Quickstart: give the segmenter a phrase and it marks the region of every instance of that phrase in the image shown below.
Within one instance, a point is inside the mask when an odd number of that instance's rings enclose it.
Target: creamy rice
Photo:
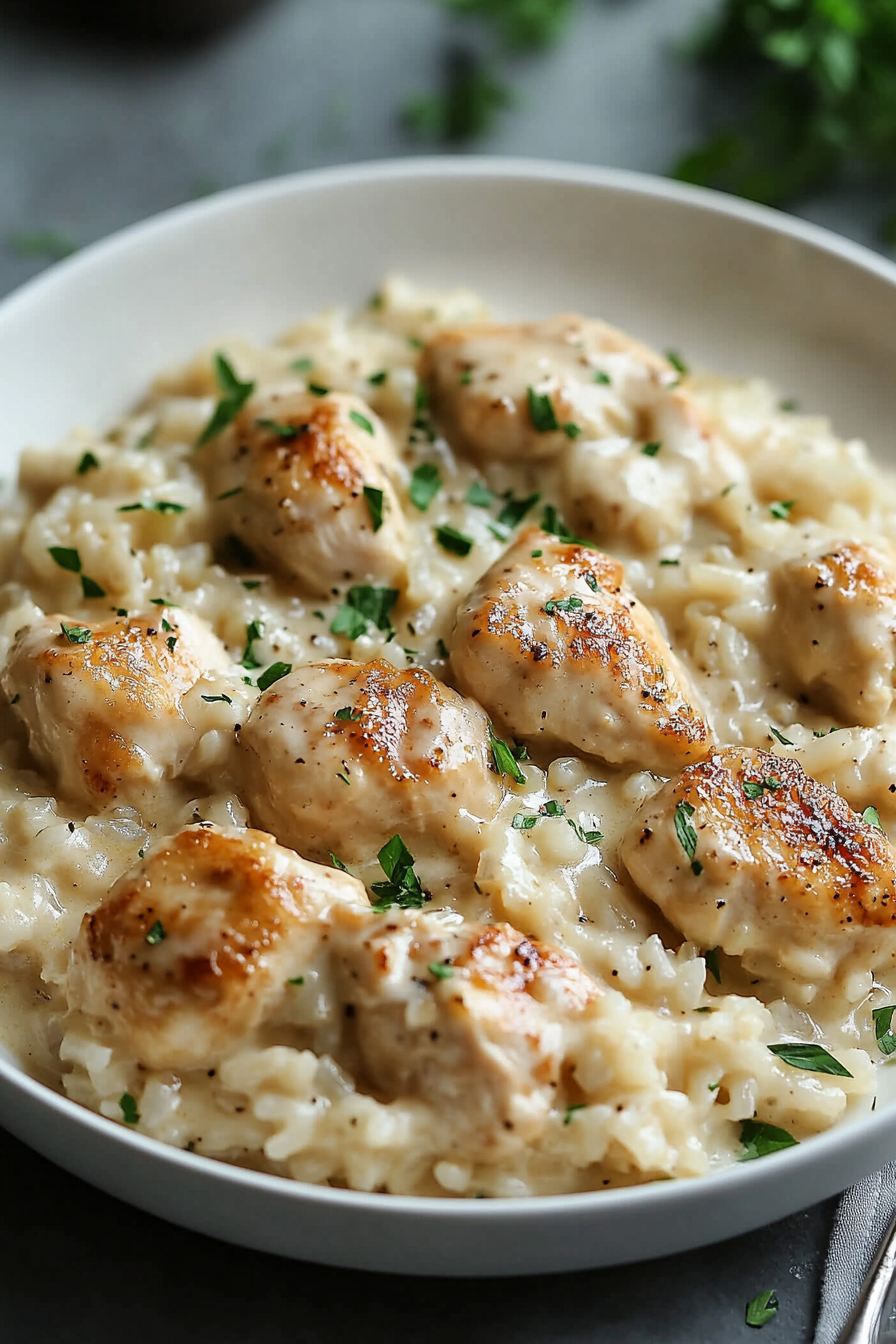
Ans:
[[[233,736],[259,696],[240,661],[252,622],[262,631],[254,650],[260,667],[344,658],[423,667],[452,684],[448,653],[457,605],[504,550],[513,531],[495,526],[503,492],[541,495],[526,520],[537,522],[546,503],[565,513],[569,487],[560,462],[473,465],[433,434],[417,403],[419,347],[438,328],[484,319],[483,303],[472,293],[431,294],[394,279],[356,316],[337,309],[307,320],[265,350],[230,339],[201,352],[189,366],[159,378],[140,407],[105,434],[79,429],[57,447],[26,448],[20,463],[19,494],[0,514],[0,664],[6,660],[17,632],[44,613],[63,612],[74,622],[102,619],[117,609],[146,612],[155,598],[207,620],[233,659],[228,671],[210,673],[184,703],[198,740],[185,775],[164,782],[140,808],[115,804],[90,813],[55,794],[30,757],[24,731],[11,705],[3,702],[0,756],[0,1031],[32,1075],[121,1124],[123,1095],[137,1098],[140,1131],[177,1146],[302,1180],[405,1193],[503,1196],[574,1191],[707,1173],[742,1157],[741,1123],[755,1116],[803,1139],[873,1105],[877,1048],[870,1009],[889,1003],[892,987],[861,971],[824,983],[759,983],[734,958],[721,956],[721,984],[705,971],[704,949],[684,941],[627,878],[616,851],[633,814],[661,785],[656,775],[569,755],[523,762],[524,785],[505,778],[506,800],[484,830],[475,884],[434,853],[426,871],[434,905],[473,920],[502,921],[573,956],[609,993],[607,1009],[567,1047],[588,1103],[557,1108],[538,1142],[499,1162],[472,1161],[452,1148],[448,1119],[419,1098],[373,1096],[339,1052],[326,976],[309,969],[291,1033],[263,1028],[212,1070],[175,1073],[146,1069],[66,1000],[70,949],[83,918],[152,845],[198,818],[240,828],[251,821],[233,758]],[[822,552],[849,537],[888,550],[896,535],[896,482],[871,461],[863,444],[838,440],[825,420],[783,409],[769,384],[691,376],[688,390],[738,464],[737,478],[699,508],[670,497],[636,511],[636,523],[602,546],[625,564],[628,586],[655,615],[699,690],[714,739],[789,755],[858,810],[876,807],[885,827],[896,821],[894,721],[852,728],[791,694],[775,674],[776,619],[769,574],[784,559]],[[387,425],[400,449],[399,483],[410,548],[409,585],[394,613],[395,633],[369,629],[353,642],[330,631],[343,594],[322,599],[263,569],[221,537],[220,483],[193,447],[218,398],[211,356],[219,349],[258,389],[302,390],[309,381],[362,397]],[[823,1042],[854,1076],[844,1079],[791,1068],[767,1049],[782,1039]],[[416,464],[437,462],[444,485],[423,513],[405,494]],[[89,600],[49,553],[70,547],[107,597]],[[550,798],[602,841],[589,845],[563,816],[545,817],[530,831],[513,829],[515,814],[536,812]],[[434,544],[433,528],[453,527],[475,543],[465,558]],[[183,511],[120,510],[138,499],[168,501]],[[367,884],[382,875],[373,856],[351,870]],[[495,495],[491,508],[466,501],[477,480]],[[769,505],[793,499],[798,505],[776,518]]]

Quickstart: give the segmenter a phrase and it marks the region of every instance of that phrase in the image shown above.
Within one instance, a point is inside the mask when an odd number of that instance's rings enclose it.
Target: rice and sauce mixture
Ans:
[[[570,1192],[701,1174],[802,1141],[874,1103],[876,1067],[890,1051],[896,932],[896,857],[883,828],[896,822],[896,744],[891,744],[896,644],[896,487],[864,449],[779,398],[767,384],[703,377],[598,321],[567,314],[531,324],[494,325],[473,293],[433,294],[394,278],[356,315],[333,309],[300,324],[267,349],[225,340],[155,383],[141,406],[105,434],[78,429],[63,444],[23,452],[16,497],[0,514],[0,855],[0,1030],[32,1075],[112,1120],[187,1150],[301,1180],[375,1191],[477,1198]]]

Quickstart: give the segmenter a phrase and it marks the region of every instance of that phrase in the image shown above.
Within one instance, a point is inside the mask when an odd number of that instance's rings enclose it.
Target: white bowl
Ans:
[[[515,160],[411,160],[318,172],[242,189],[176,210],[93,247],[27,286],[0,306],[0,475],[13,472],[17,452],[28,442],[51,443],[74,424],[103,422],[125,409],[154,373],[222,334],[269,338],[299,317],[337,300],[360,301],[390,268],[436,286],[473,285],[505,316],[541,315],[569,307],[600,316],[722,373],[768,375],[804,405],[832,413],[842,433],[863,435],[884,455],[896,417],[896,268],[863,249],[790,218],[719,195],[615,171]],[[9,1055],[0,1060],[0,1123],[66,1169],[142,1208],[202,1232],[285,1255],[357,1268],[440,1275],[512,1275],[609,1265],[690,1248],[766,1223],[831,1195],[896,1154],[896,1106],[879,1099],[877,1113],[781,1153],[705,1178],[593,1194],[501,1201],[449,1201],[364,1194],[309,1186],[245,1171],[163,1146],[83,1109],[34,1082]]]

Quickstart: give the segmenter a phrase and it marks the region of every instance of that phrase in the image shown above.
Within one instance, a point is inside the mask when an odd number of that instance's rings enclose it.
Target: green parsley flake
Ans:
[[[566,814],[564,806],[555,800],[549,800],[541,805],[539,809],[540,814],[549,817],[564,817]]]
[[[691,804],[683,800],[678,803],[675,810],[674,819],[676,834],[681,845],[691,862],[691,867],[694,875],[699,876],[704,867],[695,859],[698,836],[696,830],[690,823],[690,818],[694,815],[695,809]]]
[[[593,573],[587,572],[584,576],[585,582],[592,592],[596,592],[600,591],[600,586],[596,577]]]
[[[240,582],[244,589],[250,591],[258,589],[261,585],[262,580],[257,580],[247,581],[245,580]]]
[[[442,659],[447,659],[451,656],[448,649],[443,639],[439,638],[436,644],[436,649],[438,657]]]
[[[364,497],[368,507],[374,533],[378,532],[383,524],[384,500],[384,491],[378,488],[364,485],[363,490]]]
[[[795,1145],[799,1142],[785,1130],[765,1122],[750,1119],[741,1122],[740,1141],[745,1149],[738,1160],[743,1161],[756,1159]]]
[[[249,670],[260,668],[261,664],[255,656],[253,647],[255,642],[263,636],[263,623],[253,619],[246,627],[246,644],[240,665]]]
[[[601,385],[611,385],[611,378],[605,371],[599,370],[595,370],[594,375],[594,382]]]
[[[442,479],[438,466],[434,463],[429,462],[418,465],[414,470],[408,489],[410,501],[420,512],[425,512],[442,486]]]
[[[307,386],[307,390],[314,395],[319,397],[323,397],[328,395],[330,391],[330,387],[314,382],[308,382]]]
[[[559,516],[556,506],[552,504],[546,504],[543,510],[541,522],[541,530],[554,536],[561,542],[567,544],[592,545],[571,532]]]
[[[257,687],[261,692],[265,692],[268,688],[279,680],[288,675],[292,670],[292,664],[280,661],[273,664],[258,678]]]
[[[553,406],[550,395],[538,393],[533,386],[528,386],[527,392],[529,412],[533,425],[538,433],[547,433],[557,431],[560,427]]]
[[[288,979],[287,984],[294,986],[303,986],[305,982],[304,976],[298,976],[293,978]]]
[[[92,633],[89,628],[82,626],[66,626],[63,622],[61,625],[61,632],[71,644],[83,644],[88,642],[92,638]]]
[[[896,1036],[891,1029],[893,1016],[896,1011],[896,1005],[890,1004],[872,1010],[872,1017],[875,1029],[875,1037],[879,1050],[887,1057],[896,1051]]]
[[[341,871],[348,872],[346,865],[332,852],[330,852],[329,856],[334,866]]]
[[[453,966],[443,963],[430,963],[428,969],[433,976],[439,980],[447,980],[453,977],[454,973]]]
[[[539,549],[540,550],[535,550],[531,552],[531,558],[541,558],[543,554],[543,551]]]
[[[174,654],[177,643],[177,637],[172,635],[166,641],[167,646],[170,653]]]
[[[876,829],[883,830],[881,823],[878,809],[873,806],[867,806],[862,813],[862,818],[863,822]]]
[[[465,496],[465,502],[480,508],[487,508],[491,506],[495,497],[492,491],[479,481],[474,481],[471,484]]]
[[[779,1303],[774,1291],[766,1291],[760,1293],[746,1305],[745,1314],[745,1323],[750,1327],[761,1328],[777,1314]]]
[[[171,514],[181,514],[187,512],[187,506],[172,501],[160,500],[147,504],[140,502],[118,507],[117,512],[150,511],[164,515]]]
[[[469,555],[474,546],[474,540],[450,526],[444,525],[435,528],[435,537],[438,544],[447,551],[460,557],[465,557]]]
[[[489,740],[491,753],[494,766],[499,776],[508,776],[521,785],[526,783],[526,777],[514,757],[513,753],[507,743],[495,736],[492,725],[489,725]]]
[[[222,353],[218,352],[214,357],[214,367],[216,380],[221,394],[212,415],[196,441],[196,448],[201,447],[215,437],[235,419],[255,390],[255,381],[241,382],[231,365]]]
[[[513,498],[512,493],[505,496],[506,501],[498,515],[496,522],[499,526],[512,529],[520,524],[527,513],[540,501],[540,494],[535,493],[525,498],[517,499]]]
[[[769,1051],[793,1067],[804,1070],[838,1077],[853,1078],[852,1074],[824,1048],[814,1043],[784,1043],[768,1046]]]
[[[720,954],[721,949],[718,946],[704,953],[704,960],[707,971],[712,974],[717,983],[721,985]]]
[[[48,548],[48,552],[56,564],[61,568],[69,572],[80,574],[81,570],[81,560],[78,549],[55,546]]]
[[[338,709],[333,717],[337,720],[344,721],[356,722],[362,719],[363,715],[363,710],[348,707]]]
[[[528,815],[521,813],[516,813],[512,820],[512,829],[517,830],[530,830],[534,828],[537,823],[539,818],[535,815]]]
[[[473,375],[471,369],[467,369],[462,371],[459,377],[459,383],[466,386],[471,384]]]
[[[92,469],[98,469],[100,466],[100,462],[94,453],[90,451],[85,451],[80,460],[76,468],[76,472],[79,476],[83,476]]]
[[[151,927],[145,936],[145,941],[151,946],[157,946],[167,937],[163,926],[160,920],[156,920]]]
[[[769,511],[772,517],[778,520],[787,520],[796,503],[795,499],[787,501],[776,501],[769,506]]]
[[[573,596],[563,599],[553,599],[548,601],[543,608],[544,612],[549,615],[553,615],[555,611],[564,612],[580,609],[584,605],[582,599]]]
[[[388,375],[387,370],[381,370],[368,376],[367,382],[374,386],[381,386],[386,382]]]
[[[166,606],[174,609],[178,609],[177,604],[175,604],[171,601],[167,599],[159,597],[154,597],[150,599],[151,604],[158,606]]]
[[[221,693],[222,694],[210,695],[201,695],[201,699],[205,702],[210,703],[223,702],[232,705],[233,702],[231,698],[225,694]]]
[[[305,356],[292,361],[290,365],[291,369],[300,373],[305,373],[310,371],[313,367],[314,362],[311,357]]]
[[[130,1093],[126,1092],[119,1098],[119,1105],[121,1110],[124,1123],[130,1125],[135,1125],[139,1123],[140,1115],[135,1098]]]
[[[674,566],[676,567],[680,565],[680,559],[676,558],[661,558],[659,561],[659,565],[663,567],[670,566]]]
[[[387,880],[371,884],[371,890],[378,898],[371,908],[381,912],[395,905],[405,909],[421,909],[426,902],[426,896],[414,868],[414,857],[397,833],[380,849],[377,858]]]
[[[351,587],[346,598],[346,604],[341,607],[330,626],[331,633],[345,636],[351,640],[357,639],[366,632],[368,620],[381,630],[387,631],[391,630],[390,615],[399,595],[398,590],[361,585]]]
[[[788,413],[795,413],[799,408],[799,404],[795,399],[789,398],[780,400],[777,407],[781,412]]]
[[[644,444],[641,449],[642,454],[651,458],[656,457],[662,448],[662,443],[658,441],[652,441]]]
[[[746,797],[751,800],[756,800],[762,797],[765,792],[773,792],[781,788],[782,782],[778,777],[770,776],[760,781],[743,781],[743,791]]]
[[[583,432],[582,428],[573,422],[568,422],[563,425],[563,431],[569,439],[574,440],[582,434]]]
[[[689,367],[681,355],[674,350],[666,350],[665,356],[670,365],[676,370],[681,377],[687,376],[690,371]]]
[[[794,746],[793,742],[788,739],[778,730],[773,726],[769,724],[769,730],[772,736],[781,744],[787,746]]]
[[[352,409],[349,413],[349,417],[354,424],[371,436],[375,436],[375,429],[371,420],[356,410]]]
[[[600,844],[603,839],[603,834],[597,830],[584,830],[580,823],[572,818],[567,817],[567,823],[573,830],[579,840],[583,843],[589,846]]]
[[[572,1121],[574,1114],[579,1111],[586,1108],[586,1103],[578,1103],[567,1106],[565,1113],[563,1122],[564,1126],[568,1126]]]
[[[267,418],[260,418],[255,421],[257,427],[265,430],[285,442],[292,442],[308,427],[304,425],[299,426]]]
[[[98,582],[88,576],[80,575],[83,596],[88,599],[93,598],[101,598],[106,596],[106,592]]]
[[[216,496],[216,501],[220,502],[240,494],[243,490],[243,486],[238,486],[223,492]]]

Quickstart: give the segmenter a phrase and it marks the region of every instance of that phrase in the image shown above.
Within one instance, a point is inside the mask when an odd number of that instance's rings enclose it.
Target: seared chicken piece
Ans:
[[[491,1160],[518,1150],[538,1138],[557,1099],[564,1051],[562,1027],[581,1019],[599,1004],[604,994],[578,963],[562,953],[528,939],[507,924],[491,926],[447,921],[444,915],[401,915],[383,914],[368,929],[358,924],[338,945],[344,991],[353,1005],[358,1044],[365,1071],[374,1089],[387,1096],[417,1096],[433,1105],[453,1130],[453,1142],[466,1154]]]
[[[623,588],[624,567],[609,556],[583,546],[563,543],[532,527],[493,566],[459,608],[450,657],[461,688],[481,701],[506,733],[555,748],[572,747],[608,761],[668,773],[707,754],[709,735],[688,679],[649,612]]]
[[[238,418],[233,430],[221,436],[210,459],[228,530],[246,543],[254,554],[322,596],[337,586],[375,581],[402,588],[406,579],[407,547],[404,519],[390,475],[396,462],[389,432],[368,405],[354,396],[334,393],[321,396],[302,392],[256,399]]]
[[[537,461],[555,457],[568,446],[576,428],[588,439],[622,435],[644,441],[654,439],[653,411],[664,391],[679,380],[671,365],[645,346],[601,322],[566,313],[537,323],[498,325],[481,324],[442,331],[430,339],[423,354],[421,373],[428,386],[433,416],[454,449],[478,461]]]
[[[705,760],[689,767],[640,808],[626,834],[619,852],[634,881],[690,941],[740,957],[748,970],[775,979],[783,969],[806,984],[823,982],[851,957],[865,970],[891,966],[896,960],[896,854],[881,830],[861,820],[838,795],[806,774],[796,760],[741,746],[717,750]]]
[[[396,831],[410,845],[421,839],[445,853],[477,860],[482,822],[493,818],[503,793],[489,766],[488,724],[482,710],[420,668],[398,671],[385,660],[363,663],[337,661],[301,666],[263,694],[239,735],[245,773],[244,797],[256,821],[286,843],[315,859],[325,860],[331,851],[347,862],[369,860]]]
[[[311,864],[258,831],[219,828],[207,823],[180,831],[116,884],[98,909],[84,919],[73,950],[67,991],[71,1007],[106,1021],[113,1037],[144,1067],[174,1070],[209,1067],[234,1049],[289,993],[288,980],[305,970],[341,913],[350,919],[369,918],[369,904],[363,885],[345,873]]]
[[[772,576],[778,618],[774,623],[774,647],[797,690],[852,725],[876,726],[889,714],[893,701],[896,658],[896,566],[893,559],[863,543],[846,543],[819,557],[787,561]]]
[[[56,780],[60,793],[90,806],[119,802],[137,803],[161,779],[178,775],[197,738],[182,709],[183,697],[205,673],[231,666],[224,647],[201,618],[174,608],[160,608],[148,616],[131,616],[85,625],[54,614],[35,622],[18,633],[2,676],[2,686],[28,731],[30,749],[40,767]]]

